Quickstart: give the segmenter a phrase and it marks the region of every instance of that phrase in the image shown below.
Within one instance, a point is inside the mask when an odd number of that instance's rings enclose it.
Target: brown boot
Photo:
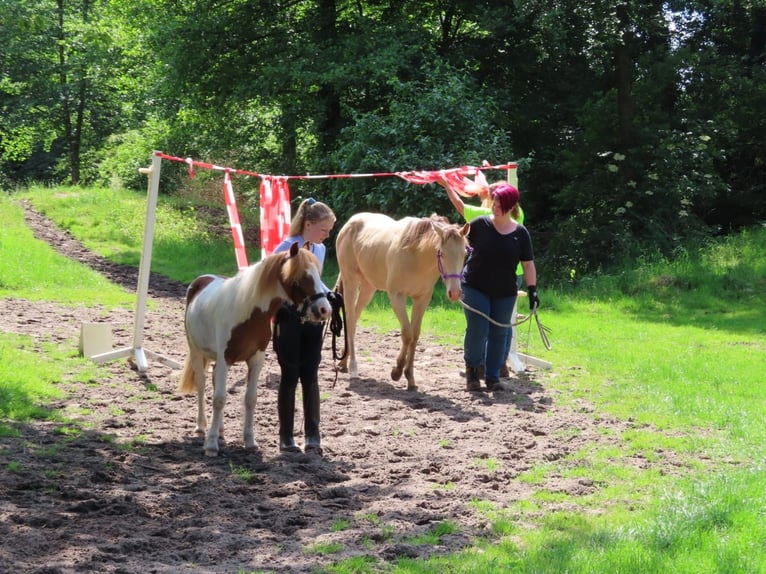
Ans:
[[[466,390],[471,391],[480,391],[482,387],[478,374],[478,369],[470,367],[466,367]]]

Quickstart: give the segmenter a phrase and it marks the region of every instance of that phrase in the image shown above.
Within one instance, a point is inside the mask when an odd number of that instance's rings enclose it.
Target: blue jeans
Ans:
[[[511,328],[496,326],[482,316],[469,309],[465,309],[466,323],[466,330],[464,340],[464,358],[466,367],[475,368],[485,364],[485,377],[490,380],[498,380],[501,366],[505,363],[510,345]],[[487,315],[497,322],[505,325],[510,324],[512,311],[516,300],[516,296],[501,297],[491,297],[478,290],[463,283],[463,303]]]
[[[505,357],[504,361],[509,357],[512,341],[514,334],[514,328],[509,328],[507,334],[505,350],[504,357]],[[523,280],[523,275],[517,275],[516,281],[517,285],[517,289],[521,288]],[[512,316],[508,323],[515,321],[515,316]]]

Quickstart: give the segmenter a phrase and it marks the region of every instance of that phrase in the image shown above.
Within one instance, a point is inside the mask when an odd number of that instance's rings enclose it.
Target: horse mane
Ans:
[[[255,288],[258,292],[263,292],[264,289],[279,283],[283,262],[288,253],[281,252],[272,254],[263,259],[260,265],[262,268],[256,279]]]
[[[432,216],[415,219],[408,223],[402,233],[400,245],[404,248],[417,248],[438,247],[438,243],[439,237],[433,229],[432,223],[436,223],[446,230],[453,228],[449,221],[446,217],[435,214],[430,215]]]
[[[301,246],[297,250],[296,255],[287,259],[282,268],[281,273],[282,281],[286,284],[290,284],[298,282],[302,277],[306,269],[312,266],[319,267],[318,258],[309,250]]]
[[[262,260],[258,266],[262,270],[250,281],[255,281],[255,289],[259,292],[263,292],[267,289],[272,288],[279,283],[290,284],[299,280],[306,268],[313,264],[318,265],[315,255],[306,249],[300,247],[294,257],[289,257],[289,251],[274,253]]]

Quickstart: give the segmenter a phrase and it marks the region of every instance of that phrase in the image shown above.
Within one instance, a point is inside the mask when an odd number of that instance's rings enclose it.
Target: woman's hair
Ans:
[[[500,180],[489,185],[488,189],[489,191],[483,199],[481,203],[482,206],[491,210],[493,199],[493,191],[499,187],[504,185],[508,185],[507,181],[503,180]],[[512,218],[519,222],[521,216],[520,204],[519,202],[510,209]]]
[[[506,183],[504,183],[496,187],[492,192],[492,198],[497,200],[503,213],[507,213],[513,209],[514,207],[518,205],[520,196],[518,189],[511,185]]]
[[[308,222],[316,223],[330,218],[334,224],[336,218],[335,214],[327,205],[312,198],[307,198],[301,202],[295,215],[292,219],[289,231],[289,236],[297,236],[303,234],[305,223]]]

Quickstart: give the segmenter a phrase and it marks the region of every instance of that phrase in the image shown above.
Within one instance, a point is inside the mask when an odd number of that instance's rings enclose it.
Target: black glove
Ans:
[[[527,291],[529,302],[529,306],[530,312],[534,311],[535,309],[539,308],[540,304],[540,300],[537,291],[537,287],[534,285],[527,285]]]

